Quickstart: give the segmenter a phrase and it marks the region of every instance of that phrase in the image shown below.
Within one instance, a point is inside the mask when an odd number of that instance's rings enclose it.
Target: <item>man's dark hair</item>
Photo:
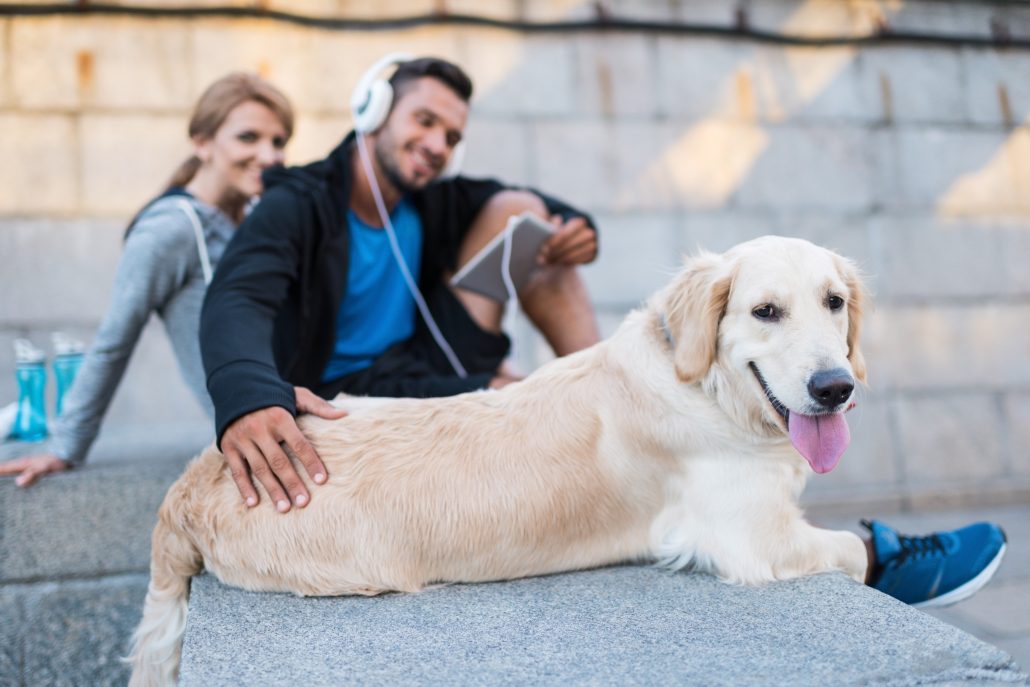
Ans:
[[[469,102],[473,89],[472,81],[465,72],[455,64],[439,58],[426,57],[405,62],[400,64],[389,80],[393,90],[393,98],[394,104],[409,90],[412,84],[419,79],[426,77],[431,77],[438,80],[448,87],[465,102]]]

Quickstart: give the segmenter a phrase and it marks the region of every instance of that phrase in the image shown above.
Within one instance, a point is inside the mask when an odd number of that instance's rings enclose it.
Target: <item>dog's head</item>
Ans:
[[[719,396],[720,403],[739,421],[767,434],[784,432],[816,472],[824,473],[835,467],[850,438],[843,414],[849,408],[856,381],[865,381],[865,363],[859,347],[859,331],[865,291],[852,262],[803,240],[768,236],[741,244],[721,255],[707,253],[688,259],[684,270],[663,294],[662,305],[673,344],[675,368],[679,379],[685,383],[704,382],[706,390]]]

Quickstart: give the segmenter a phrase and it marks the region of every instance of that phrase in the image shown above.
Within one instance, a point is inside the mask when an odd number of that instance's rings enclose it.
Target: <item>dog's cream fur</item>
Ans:
[[[132,684],[167,684],[174,680],[185,621],[189,577],[205,568],[226,583],[252,590],[288,591],[303,595],[377,594],[389,591],[415,592],[433,583],[499,580],[635,560],[654,560],[711,571],[726,581],[753,584],[840,569],[861,582],[867,566],[866,548],[855,534],[814,528],[805,521],[796,502],[811,468],[788,442],[784,426],[748,365],[756,362],[775,395],[792,411],[803,412],[810,403],[805,384],[813,371],[830,366],[851,370],[860,381],[866,373],[857,342],[863,291],[850,262],[798,239],[766,237],[739,246],[722,255],[702,254],[690,260],[673,282],[628,318],[610,339],[584,351],[551,362],[526,379],[505,389],[430,400],[338,398],[352,414],[335,422],[304,416],[299,423],[330,471],[327,485],[308,485],[314,499],[308,507],[280,514],[266,502],[253,509],[245,508],[219,451],[208,448],[170,489],[153,535],[151,579],[142,621],[134,638]],[[771,301],[785,310],[782,321],[772,324],[754,318],[753,309]],[[833,311],[825,305],[829,291],[844,297],[848,307]]]

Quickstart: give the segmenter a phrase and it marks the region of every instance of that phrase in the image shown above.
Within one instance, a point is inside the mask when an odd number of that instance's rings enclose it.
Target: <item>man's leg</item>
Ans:
[[[587,290],[574,266],[553,265],[538,269],[530,281],[519,293],[520,304],[529,318],[546,339],[557,356],[562,356],[590,346],[600,340],[596,320]],[[484,246],[504,230],[510,216],[530,211],[547,220],[547,210],[542,200],[533,193],[521,191],[505,191],[495,195],[477,216],[460,249],[457,263],[459,268],[471,259]],[[500,333],[504,304],[463,289],[457,288],[453,291],[475,322],[485,331]]]

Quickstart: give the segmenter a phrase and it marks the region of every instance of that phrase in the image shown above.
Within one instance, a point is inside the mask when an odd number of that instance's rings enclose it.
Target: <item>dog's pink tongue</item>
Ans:
[[[814,416],[808,416],[792,412],[788,416],[789,435],[793,445],[808,461],[815,472],[821,474],[829,472],[836,466],[850,441],[850,432],[843,413]]]

